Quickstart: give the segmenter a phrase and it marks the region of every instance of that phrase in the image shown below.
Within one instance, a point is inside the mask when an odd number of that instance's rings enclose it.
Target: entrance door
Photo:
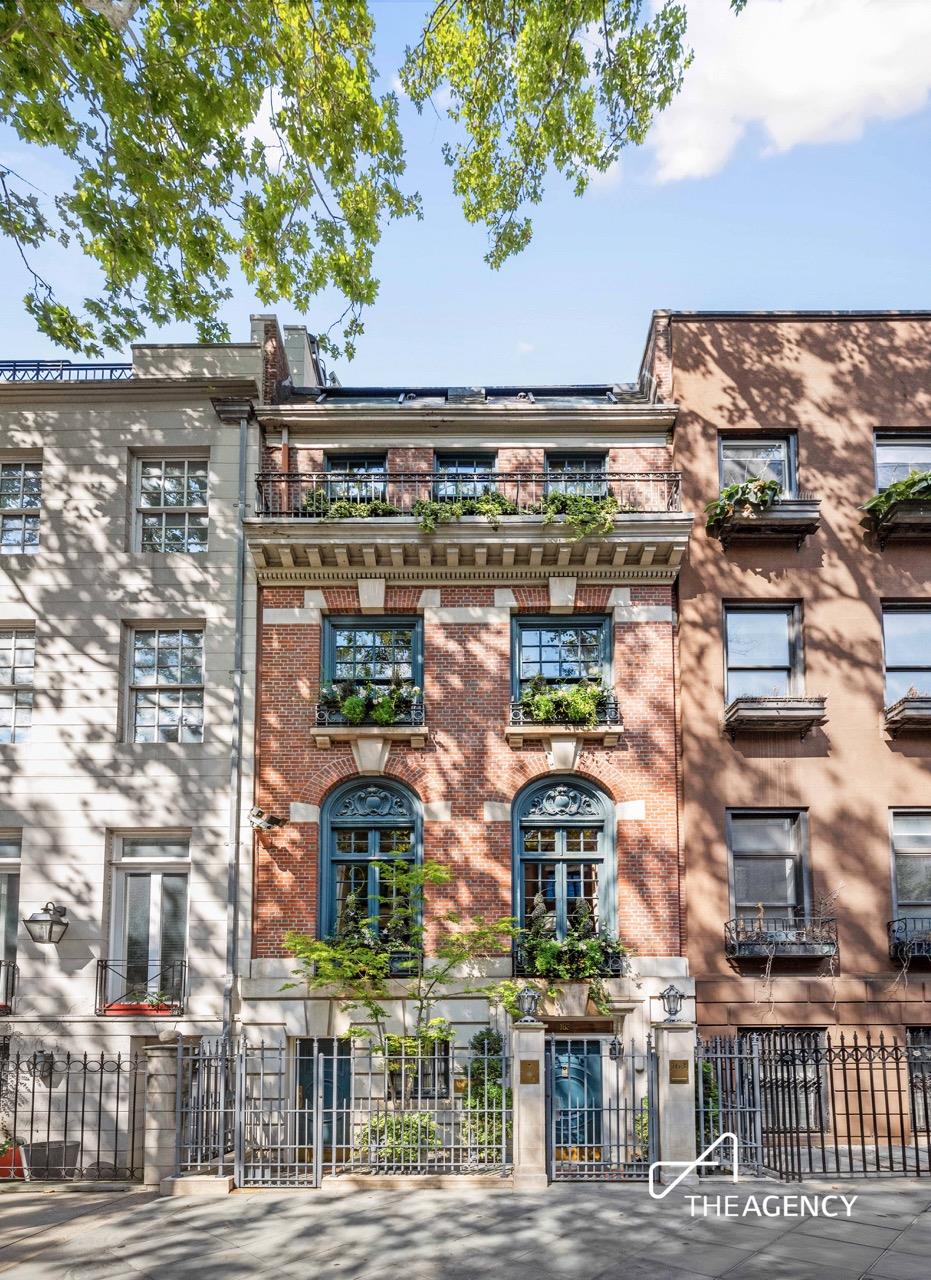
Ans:
[[[299,1119],[299,1145],[312,1152],[315,1144],[315,1131],[319,1130],[321,1145],[320,1157],[322,1164],[333,1166],[351,1157],[351,1062],[352,1046],[348,1040],[328,1038],[298,1040],[295,1064],[296,1103]],[[318,1075],[320,1082],[319,1096],[316,1088]]]
[[[599,1039],[562,1040],[553,1041],[553,1078],[552,1091],[554,1111],[553,1141],[557,1160],[589,1161],[601,1159],[603,1088],[601,1055],[602,1043]]]

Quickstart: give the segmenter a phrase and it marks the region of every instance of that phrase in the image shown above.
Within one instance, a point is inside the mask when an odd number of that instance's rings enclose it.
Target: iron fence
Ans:
[[[392,725],[419,727],[425,725],[425,708],[422,700],[418,699],[406,704],[399,704],[396,709]],[[314,724],[319,727],[342,726],[350,723],[339,710],[325,703],[315,703],[314,708]],[[360,723],[364,725],[371,725],[377,722],[367,715]]]
[[[908,1041],[839,1036],[837,1042],[821,1032],[776,1031],[714,1040],[698,1045],[696,1113],[699,1142],[704,1147],[724,1131],[738,1134],[740,1167],[758,1173],[771,1173],[787,1182],[824,1174],[833,1177],[914,1176],[931,1174],[931,1038],[910,1034]]]
[[[649,1037],[644,1051],[637,1051],[632,1043],[625,1049],[616,1039],[609,1042],[603,1037],[552,1037],[548,1037],[546,1049],[546,1097],[550,1176],[552,1180],[621,1181],[646,1178],[651,1163],[657,1158],[657,1068],[655,1051]]]
[[[461,479],[442,472],[372,472],[329,471],[325,472],[263,472],[256,475],[256,515],[278,518],[330,518],[418,516],[423,504],[441,501],[464,503],[463,515],[488,513],[491,518],[524,515],[559,514],[560,502],[549,499],[574,496],[615,499],[618,512],[678,512],[680,508],[680,475],[673,472],[589,472],[551,474],[546,472],[490,472]],[[468,504],[480,504],[476,511]]]
[[[125,380],[134,376],[132,363],[76,363],[69,360],[36,360],[0,360],[0,381],[104,381]]]
[[[437,1043],[428,1051],[411,1051],[412,1038],[399,1038],[384,1051],[342,1038],[305,1038],[292,1045],[179,1046],[179,1171],[233,1172],[237,1187],[318,1187],[323,1176],[357,1175],[504,1174],[509,1167],[512,1122],[508,1059],[493,1043],[478,1051]]]
[[[76,1055],[39,1051],[26,1055],[14,1054],[0,1064],[0,1181],[120,1181],[141,1179],[143,1171],[145,1068],[143,1055]]]

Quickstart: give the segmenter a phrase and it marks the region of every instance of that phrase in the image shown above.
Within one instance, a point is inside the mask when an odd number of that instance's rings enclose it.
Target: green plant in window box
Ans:
[[[301,506],[302,514],[308,517],[317,517],[324,516],[330,511],[331,501],[327,491],[323,488],[311,488],[304,496]]]
[[[374,499],[367,501],[358,501],[339,499],[332,502],[326,514],[330,519],[373,518],[395,516],[404,514],[400,508],[382,499]]]
[[[772,507],[782,493],[781,485],[776,479],[766,479],[758,475],[740,483],[729,485],[722,489],[717,499],[706,504],[706,530],[715,534],[726,521],[736,515],[750,516]]]
[[[546,522],[551,523],[561,516],[563,525],[573,541],[588,536],[606,535],[613,531],[615,515],[621,511],[634,510],[628,505],[619,503],[612,493],[596,496],[563,492],[556,490],[547,494],[541,503],[537,504],[537,511],[545,517]]]
[[[608,692],[598,677],[584,679],[576,683],[556,686],[548,683],[543,677],[538,675],[529,680],[521,692],[520,704],[532,721],[541,724],[566,724],[583,727],[594,727],[604,713]]]
[[[931,472],[912,471],[907,477],[890,485],[879,493],[874,495],[861,508],[871,514],[876,520],[880,520],[896,505],[901,502],[931,500]]]
[[[486,517],[492,527],[497,528],[501,516],[518,514],[518,508],[514,502],[497,492],[489,492],[478,496],[455,499],[419,500],[413,505],[412,512],[419,519],[421,531],[433,532],[439,524],[453,523],[465,516],[477,515]]]
[[[349,725],[360,725],[367,721],[383,727],[391,726],[409,715],[413,705],[421,696],[421,689],[411,684],[399,682],[386,686],[359,682],[346,681],[322,685],[319,696],[319,702],[327,711],[338,712]]]

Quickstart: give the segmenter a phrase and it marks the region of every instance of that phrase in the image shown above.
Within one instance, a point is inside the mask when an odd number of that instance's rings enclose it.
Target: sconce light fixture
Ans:
[[[676,1021],[684,1003],[685,993],[671,984],[661,992],[659,997],[666,1015],[666,1021]]]
[[[23,923],[32,941],[39,944],[57,944],[67,930],[69,923],[66,919],[66,909],[48,901],[41,910],[32,913]]]
[[[521,1016],[518,1023],[535,1023],[537,1019],[537,1009],[542,993],[539,988],[532,986],[525,986],[517,993],[516,1000]]]

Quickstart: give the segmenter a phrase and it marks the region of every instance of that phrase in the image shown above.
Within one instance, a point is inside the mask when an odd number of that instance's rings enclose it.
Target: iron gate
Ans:
[[[905,1044],[893,1039],[841,1035],[836,1042],[823,1033],[772,1032],[716,1039],[697,1045],[697,1134],[700,1150],[723,1132],[737,1133],[740,1165],[744,1171],[774,1175],[787,1182],[812,1176],[855,1177],[928,1175],[931,1169],[931,1055],[922,1039],[910,1037]]]
[[[549,1172],[552,1180],[616,1181],[646,1178],[650,1163],[656,1159],[657,1128],[656,1121],[657,1072],[655,1051],[648,1037],[646,1050],[638,1052],[631,1043],[626,1050],[618,1040],[592,1036],[551,1036],[546,1041],[546,1096]]]
[[[349,1173],[384,1174],[504,1173],[509,1169],[512,1122],[508,1059],[492,1040],[479,1051],[438,1043],[428,1050],[409,1037],[394,1037],[384,1051],[344,1039],[306,1037],[289,1046],[204,1044],[179,1046],[178,1097],[178,1171],[233,1173],[237,1187],[316,1187],[323,1176]]]

